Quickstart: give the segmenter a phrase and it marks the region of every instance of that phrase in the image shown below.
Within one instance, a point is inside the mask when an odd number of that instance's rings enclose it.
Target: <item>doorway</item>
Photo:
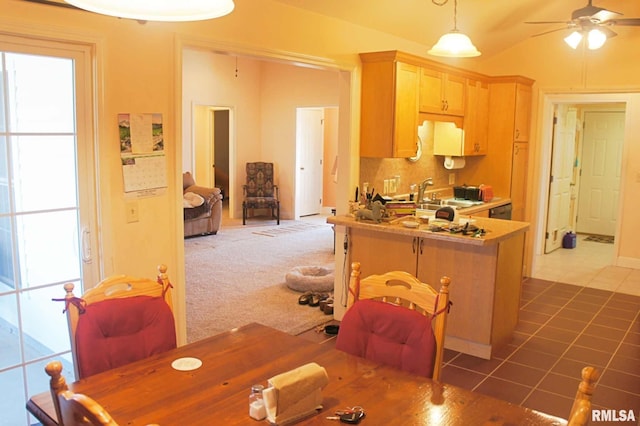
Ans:
[[[230,196],[233,192],[232,188],[233,174],[231,170],[232,164],[230,160],[231,144],[231,135],[233,111],[230,107],[207,105],[195,105],[193,115],[193,150],[194,154],[192,168],[196,182],[209,187],[219,187],[223,196],[223,218],[228,218],[230,210]]]
[[[540,201],[538,205],[538,218],[531,277],[549,279],[548,273],[543,271],[543,266],[555,264],[550,256],[562,255],[562,261],[557,263],[558,269],[572,270],[581,267],[585,260],[576,254],[578,250],[555,250],[562,247],[562,238],[566,232],[584,232],[580,225],[596,212],[607,211],[607,216],[613,223],[608,232],[615,236],[618,228],[618,200],[622,195],[618,189],[609,199],[593,196],[589,203],[580,204],[587,196],[580,191],[599,192],[587,189],[591,184],[584,178],[585,168],[595,167],[593,174],[599,175],[603,173],[617,175],[617,184],[610,184],[609,188],[619,188],[620,173],[622,162],[621,154],[624,140],[624,120],[628,98],[624,95],[588,94],[579,95],[569,94],[565,95],[548,95],[545,99],[543,120],[541,173],[540,178]],[[617,130],[605,138],[614,139],[620,144],[604,143],[596,137],[589,143],[586,123],[594,118],[590,114],[607,114],[611,112],[618,113]],[[618,242],[616,238],[614,244],[610,244],[600,253],[607,253],[605,263],[614,265]],[[590,153],[594,148],[599,154]]]
[[[0,40],[0,139],[0,345],[0,383],[8,390],[0,401],[3,420],[13,425],[32,424],[24,407],[29,396],[49,389],[44,367],[53,358],[63,361],[64,375],[72,380],[74,376],[64,306],[51,300],[64,297],[63,283],[74,283],[76,296],[83,293],[83,282],[97,282],[100,262],[97,240],[92,116],[93,106],[91,102],[92,60],[90,47],[3,36]]]
[[[296,216],[299,217],[315,215],[321,213],[323,186],[323,152],[324,130],[324,112],[322,108],[298,108],[296,112],[296,195]]]

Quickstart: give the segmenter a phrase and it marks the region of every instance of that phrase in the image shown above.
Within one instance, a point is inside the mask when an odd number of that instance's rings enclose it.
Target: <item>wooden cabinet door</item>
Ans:
[[[382,274],[390,271],[401,270],[415,275],[417,258],[417,238],[383,232],[375,232],[354,228],[349,228],[349,255],[350,263],[357,261],[361,263],[361,276],[365,277],[374,274]]]
[[[466,97],[466,103],[464,123],[465,136],[464,139],[463,155],[467,156],[480,155],[484,155],[487,153],[488,143],[489,93],[488,84],[485,82],[469,80],[467,84]]]
[[[444,74],[443,97],[445,104],[445,109],[444,113],[450,115],[465,116],[465,104],[466,82],[466,78],[455,75],[449,74]]]
[[[512,201],[512,219],[514,220],[523,221],[525,217],[527,182],[528,164],[528,143],[516,142],[514,144],[512,168],[511,189],[510,197]]]
[[[529,141],[532,96],[532,90],[530,86],[525,85],[518,83],[516,86],[515,109],[514,134],[514,142],[525,142]]]
[[[420,70],[419,93],[419,112],[441,114],[444,106],[442,95],[444,89],[443,89],[441,72],[422,67]]]
[[[393,157],[406,158],[415,156],[417,151],[418,101],[419,67],[412,65],[399,62],[396,64],[395,111],[395,127],[393,143]]]
[[[360,155],[364,157],[385,158],[399,157],[404,158],[415,156],[417,149],[417,115],[419,70],[417,66],[390,60],[386,61],[364,62],[362,70],[361,117],[360,133],[361,137]]]
[[[465,102],[466,82],[465,78],[449,74],[424,67],[420,69],[419,111],[425,113],[430,113],[463,116],[465,112]]]

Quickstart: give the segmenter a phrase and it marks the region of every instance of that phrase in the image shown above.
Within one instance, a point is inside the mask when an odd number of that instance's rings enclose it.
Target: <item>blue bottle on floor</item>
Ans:
[[[576,234],[571,231],[570,231],[564,235],[562,243],[563,248],[570,249],[572,249],[576,247],[577,238]]]

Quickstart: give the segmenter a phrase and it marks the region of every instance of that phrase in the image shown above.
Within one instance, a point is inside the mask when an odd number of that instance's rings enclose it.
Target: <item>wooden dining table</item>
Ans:
[[[317,343],[252,322],[248,325],[183,346],[167,352],[71,383],[68,387],[74,392],[86,394],[100,403],[120,426],[157,424],[161,426],[202,425],[245,425],[268,424],[249,418],[249,394],[253,384],[265,384],[272,377],[313,361],[326,369],[330,381],[323,391],[323,408],[315,414],[296,423],[306,425],[333,425],[342,423],[326,418],[333,416],[336,411],[356,406],[363,407],[366,414],[360,425],[566,425],[565,420],[488,396],[445,383],[440,383],[339,351],[330,344]],[[44,425],[58,425],[50,392],[44,392],[30,397],[26,409]],[[200,368],[188,371],[176,370],[171,366],[174,360],[187,357],[202,360]]]

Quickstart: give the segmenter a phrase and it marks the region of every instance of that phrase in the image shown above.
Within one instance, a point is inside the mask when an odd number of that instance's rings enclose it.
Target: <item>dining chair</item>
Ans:
[[[336,348],[355,355],[392,366],[439,381],[444,351],[444,343],[447,318],[450,309],[449,290],[450,278],[445,276],[440,279],[441,287],[439,292],[429,285],[418,280],[415,276],[403,271],[394,271],[379,275],[373,275],[360,279],[360,262],[353,262],[348,291],[347,310],[341,322],[336,342]]]
[[[591,366],[585,366],[581,372],[581,379],[568,420],[568,426],[583,426],[587,424],[591,417],[591,413],[592,405],[591,400],[595,387],[595,383],[599,377],[599,371]]]
[[[78,426],[82,425],[95,426],[118,426],[105,409],[97,402],[93,399],[83,394],[73,392],[69,390],[62,372],[62,363],[59,361],[51,361],[46,365],[45,370],[50,377],[50,390],[58,421],[59,426]]]
[[[70,283],[63,285],[66,293],[64,300],[68,322],[72,356],[76,378],[80,379],[177,347],[175,322],[172,307],[171,283],[169,282],[166,265],[159,265],[157,280],[120,275],[109,277],[85,292],[80,299],[73,294],[74,285]]]
[[[248,162],[246,165],[246,183],[243,187],[243,200],[242,204],[243,212],[243,225],[245,225],[249,209],[270,209],[272,217],[276,219],[278,226],[280,223],[280,206],[278,186],[274,184],[274,164],[269,162]]]

